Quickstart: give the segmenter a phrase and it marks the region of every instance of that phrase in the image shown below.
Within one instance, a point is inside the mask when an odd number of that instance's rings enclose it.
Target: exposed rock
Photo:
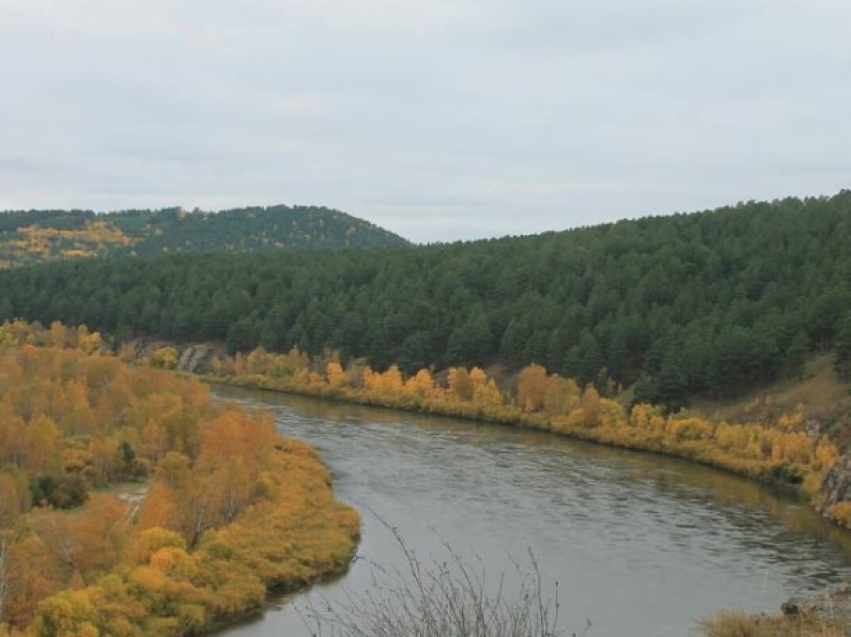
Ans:
[[[826,509],[837,503],[845,501],[851,501],[851,453],[845,453],[830,470],[823,481],[821,489],[822,501],[822,506]]]
[[[192,373],[204,373],[209,372],[212,360],[223,353],[223,347],[206,343],[202,343],[178,348],[180,353],[179,359],[177,365],[177,370]]]
[[[226,353],[225,346],[211,343],[177,344],[162,340],[142,338],[133,341],[133,361],[141,361],[149,357],[157,350],[167,347],[174,348],[179,355],[175,369],[186,373],[202,374],[210,372],[213,359]]]

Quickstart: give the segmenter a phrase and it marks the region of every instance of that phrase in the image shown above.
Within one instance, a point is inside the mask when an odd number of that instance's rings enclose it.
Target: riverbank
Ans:
[[[703,637],[847,637],[851,628],[851,587],[846,585],[829,590],[821,594],[802,597],[793,597],[782,605],[779,613],[748,614],[741,611],[722,611],[711,617],[699,620],[697,636]]]
[[[100,339],[74,330],[76,348],[0,343],[0,614],[0,635],[47,637],[102,635],[177,636],[196,633],[246,617],[264,605],[268,593],[297,590],[327,575],[346,572],[360,538],[360,516],[333,496],[330,474],[316,452],[304,442],[280,436],[268,414],[248,411],[236,404],[214,402],[208,387],[196,378],[181,378],[170,372],[128,365],[100,349]],[[57,342],[68,343],[70,334],[59,324],[50,329]],[[127,494],[127,484],[135,485],[133,495]],[[78,347],[81,339],[91,351]]]
[[[740,608],[750,612],[773,611],[796,590],[819,591],[839,583],[851,560],[851,535],[824,522],[804,501],[790,493],[672,457],[629,452],[528,430],[266,391],[216,385],[215,395],[270,412],[283,434],[300,437],[319,447],[334,473],[337,494],[381,515],[424,557],[445,555],[444,539],[462,556],[480,556],[492,576],[513,572],[510,556],[522,560],[528,549],[542,557],[542,576],[550,594],[556,579],[562,596],[563,633],[581,632],[589,618],[595,625],[590,633],[610,637],[631,634],[692,635],[695,618],[707,616],[722,608]],[[390,533],[366,513],[364,536],[352,574],[315,594],[332,605],[345,605],[349,592],[360,597],[374,592],[369,563],[399,565]],[[311,637],[291,607],[246,627],[245,637],[267,637],[278,634]],[[302,597],[295,605],[301,609],[308,601]]]
[[[616,392],[609,382],[604,396],[591,384],[583,389],[574,380],[549,373],[540,365],[526,366],[513,377],[496,379],[479,368],[452,367],[435,376],[426,368],[406,377],[394,364],[382,373],[354,360],[345,368],[332,356],[321,359],[312,358],[295,347],[289,353],[274,353],[258,348],[249,353],[230,356],[209,344],[191,345],[179,350],[169,345],[148,343],[144,348],[133,348],[132,357],[159,366],[167,359],[174,368],[198,374],[209,381],[317,397],[353,403],[547,431],[569,437],[632,450],[666,454],[735,473],[756,480],[801,491],[821,513],[839,525],[851,529],[851,458],[840,459],[839,447],[822,431],[821,424],[798,409],[765,417],[764,422],[752,417],[744,422],[713,421],[695,410],[668,413],[648,404],[638,404],[629,409],[611,397]]]
[[[72,587],[44,599],[38,606],[32,624],[21,635],[41,637],[60,637],[64,635],[130,634],[142,637],[178,636],[204,633],[234,625],[261,612],[270,596],[304,589],[312,583],[347,570],[359,540],[360,520],[356,511],[334,499],[328,473],[315,451],[303,442],[281,437],[264,466],[263,481],[264,496],[229,524],[207,530],[193,547],[179,533],[156,525],[141,531],[128,541],[128,550],[121,563],[90,585],[79,588]],[[144,524],[144,510],[139,524]]]
[[[545,431],[581,440],[632,450],[670,455],[727,471],[766,483],[787,487],[806,494],[814,506],[826,514],[821,497],[821,487],[827,473],[839,460],[838,448],[825,437],[807,430],[805,424],[793,414],[785,416],[773,427],[765,423],[714,423],[696,413],[682,412],[667,415],[649,405],[637,405],[628,411],[615,401],[600,397],[592,387],[581,392],[568,380],[538,372],[541,397],[526,400],[527,409],[509,401],[481,370],[463,370],[471,387],[464,396],[453,384],[451,369],[447,388],[441,388],[421,373],[406,380],[394,367],[381,375],[366,368],[357,387],[345,380],[341,370],[331,369],[330,375],[305,372],[274,377],[268,374],[207,374],[201,377],[211,382],[318,397],[338,401]],[[562,396],[552,397],[554,387],[561,390]],[[844,503],[831,509],[841,513]],[[827,515],[835,522],[844,522],[836,516]]]

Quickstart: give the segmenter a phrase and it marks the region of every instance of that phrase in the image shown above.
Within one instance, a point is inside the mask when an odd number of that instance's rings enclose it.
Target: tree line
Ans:
[[[294,346],[314,354],[337,349],[345,361],[364,357],[373,368],[385,369],[395,363],[407,374],[420,369],[501,364],[515,371],[532,362],[585,383],[635,385],[637,399],[680,407],[694,395],[728,396],[781,377],[799,375],[808,352],[834,350],[838,369],[848,375],[851,346],[851,190],[833,196],[741,204],[712,211],[618,222],[563,232],[471,242],[364,251],[185,256],[62,262],[0,272],[0,317],[87,325],[122,340],[138,336],[156,336],[175,341],[225,340],[230,351],[286,351]]]
[[[715,422],[687,409],[672,413],[645,403],[628,407],[598,391],[592,383],[583,388],[573,379],[550,373],[542,365],[532,364],[520,369],[512,387],[501,387],[494,377],[481,368],[452,367],[435,376],[427,368],[408,375],[393,364],[383,373],[355,360],[344,366],[333,356],[327,361],[312,359],[297,348],[278,355],[259,348],[246,355],[225,356],[213,360],[211,377],[218,380],[258,388],[295,392],[367,404],[538,429],[615,446],[672,454],[767,482],[799,486],[816,502],[823,479],[839,457],[838,447],[825,436],[806,426],[803,408],[779,416],[775,422]],[[846,501],[826,512],[846,525],[851,508]]]

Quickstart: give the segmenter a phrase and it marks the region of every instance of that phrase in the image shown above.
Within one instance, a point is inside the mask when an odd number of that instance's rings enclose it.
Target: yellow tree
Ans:
[[[544,406],[547,388],[547,372],[541,365],[533,364],[524,368],[518,376],[517,397],[518,406],[523,410],[529,412],[534,412],[541,411]]]
[[[345,375],[342,367],[339,361],[330,361],[326,367],[326,377],[329,385],[336,388],[344,385],[345,381]]]
[[[100,333],[96,332],[89,333],[85,326],[81,326],[78,330],[78,347],[86,354],[91,355],[100,352],[104,349],[104,345]]]
[[[138,514],[137,527],[141,530],[160,528],[175,531],[179,530],[177,507],[173,491],[164,482],[156,481],[150,487]]]
[[[7,566],[12,569],[7,572],[6,589],[3,604],[3,620],[17,627],[23,627],[29,624],[36,607],[40,601],[62,589],[64,582],[64,575],[62,564],[57,560],[55,555],[39,537],[31,535],[21,535],[12,543],[10,551],[7,555]]]
[[[65,384],[64,388],[57,392],[57,403],[53,412],[60,423],[64,432],[69,435],[79,435],[89,433],[102,427],[105,423],[98,423],[90,407],[87,387],[81,381],[72,381]]]
[[[268,373],[272,366],[273,356],[268,353],[264,348],[258,347],[249,354],[246,361],[247,373],[251,374],[262,375]]]
[[[51,323],[48,336],[48,344],[52,347],[62,349],[68,346],[68,330],[60,321],[55,321]]]
[[[153,463],[158,462],[168,449],[168,437],[165,429],[156,423],[153,419],[149,419],[140,432],[140,445],[139,452]]]
[[[23,466],[25,458],[27,454],[27,427],[23,420],[19,417],[0,413],[0,463],[19,466]]]
[[[462,367],[454,367],[449,369],[448,380],[448,385],[450,396],[456,400],[461,401],[470,401],[473,397],[473,384],[467,369]]]
[[[410,394],[426,397],[430,396],[434,390],[434,383],[430,372],[426,369],[420,369],[416,374],[408,379],[405,384],[406,391]]]
[[[591,426],[595,426],[599,423],[600,417],[600,396],[596,389],[593,385],[589,385],[583,393],[580,404],[585,413],[585,424]]]
[[[119,456],[119,445],[117,440],[100,436],[96,436],[91,439],[89,451],[93,468],[95,472],[95,481],[100,487],[114,482],[121,465],[121,460]]]
[[[26,500],[22,491],[20,482],[7,472],[0,472],[0,529],[9,528],[15,524],[21,514],[25,510]]]
[[[26,426],[26,437],[25,468],[32,474],[54,470],[58,468],[62,437],[60,431],[52,419],[45,415],[38,415]]]
[[[581,392],[576,382],[572,379],[565,379],[556,374],[552,374],[547,380],[544,399],[544,410],[547,415],[553,417],[569,413],[578,406]]]
[[[469,376],[472,387],[472,399],[475,404],[483,406],[497,406],[503,404],[503,397],[501,392],[493,379],[487,377],[486,372],[478,367],[474,367],[469,371]]]
[[[81,510],[72,515],[59,511],[38,511],[33,517],[33,526],[37,534],[45,543],[66,568],[66,577],[70,577],[76,572],[86,578],[109,569],[117,560],[129,527],[126,522],[127,504],[116,496],[107,494],[93,494]]]
[[[380,391],[388,394],[395,395],[401,394],[404,387],[404,383],[401,372],[397,365],[393,364],[381,375],[380,386]]]

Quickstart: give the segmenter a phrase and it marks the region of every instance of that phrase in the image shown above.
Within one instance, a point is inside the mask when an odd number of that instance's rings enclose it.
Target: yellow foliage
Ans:
[[[448,378],[448,387],[449,393],[455,400],[464,401],[470,401],[473,397],[473,383],[467,368],[458,368],[454,367],[449,369]]]
[[[376,379],[377,383],[375,387],[378,391],[391,394],[396,393],[400,393],[404,386],[403,378],[397,365],[391,365],[384,373],[377,376]]]
[[[580,402],[581,407],[585,414],[585,424],[589,426],[595,426],[600,423],[601,401],[598,391],[590,384],[583,393]]]
[[[426,369],[420,369],[417,373],[406,381],[405,386],[407,392],[413,394],[423,397],[428,397],[433,393],[434,387],[434,382],[430,372]]]
[[[270,354],[262,347],[258,347],[249,354],[246,361],[247,371],[248,374],[265,374],[270,372],[273,368],[274,356]]]
[[[83,328],[71,330],[54,323],[49,331],[20,322],[5,322],[0,329],[0,400],[0,535],[13,522],[30,531],[14,547],[15,568],[23,575],[4,605],[4,618],[20,629],[31,624],[33,634],[143,636],[197,632],[207,627],[209,618],[239,614],[261,605],[267,586],[299,583],[348,564],[360,526],[356,513],[332,499],[329,474],[309,446],[280,439],[269,413],[247,413],[236,405],[215,406],[202,384],[150,368],[130,368],[114,358],[99,355],[100,337]],[[30,510],[29,484],[35,475],[59,475],[59,489],[75,488],[72,478],[82,476],[103,485],[124,479],[146,464],[156,475],[145,496],[129,503],[111,495],[90,494],[87,504],[72,513],[47,509]],[[243,552],[228,542],[218,542],[227,559],[198,551],[202,540],[240,520],[250,510],[252,518],[231,537],[254,540]],[[283,357],[256,352],[241,364],[245,367],[277,370]],[[300,380],[312,387],[327,387],[326,378],[299,367]],[[176,363],[176,350],[161,347],[156,357],[163,368]],[[391,368],[383,377],[388,387],[401,386],[401,373]],[[266,556],[260,578],[250,569],[256,555]],[[304,356],[296,350],[282,360],[303,363]],[[54,346],[80,348],[61,351]]]
[[[804,418],[804,410],[803,405],[798,405],[794,413],[786,413],[780,416],[778,420],[778,426],[782,429],[788,431],[798,428],[802,425]]]
[[[687,418],[670,418],[667,425],[667,433],[680,440],[707,440],[712,438],[714,431],[714,427],[707,421],[694,417]]]
[[[836,445],[831,442],[826,436],[822,436],[819,440],[814,455],[814,469],[819,472],[826,473],[839,459],[839,450]]]
[[[546,371],[541,365],[532,364],[522,369],[518,376],[517,401],[518,406],[523,410],[529,412],[534,412],[543,411],[547,392],[548,379]]]
[[[576,382],[572,379],[565,379],[556,374],[554,374],[547,379],[546,386],[546,391],[544,399],[544,410],[547,415],[551,417],[556,417],[564,414],[568,414],[578,406],[580,398],[580,389]]]
[[[162,549],[186,549],[186,543],[183,537],[177,532],[160,527],[154,527],[141,531],[135,535],[132,550],[128,551],[128,556],[137,565],[148,565],[153,555]]]
[[[847,528],[851,528],[851,502],[840,502],[833,505],[828,509],[828,513],[841,524]]]
[[[337,361],[332,361],[327,364],[326,371],[326,377],[329,385],[333,387],[340,387],[345,381],[345,375],[341,364]]]
[[[89,591],[85,590],[69,590],[49,598],[40,604],[33,626],[34,632],[37,637],[100,637],[100,632],[96,626],[96,607],[92,602]]]
[[[608,399],[599,399],[598,422],[601,427],[614,428],[626,428],[626,416],[622,407],[615,401]]]
[[[152,352],[147,359],[149,364],[154,367],[160,369],[172,370],[177,367],[178,359],[178,352],[174,347],[166,346],[157,349]]]
[[[476,382],[474,385],[473,401],[477,406],[490,407],[500,406],[504,404],[505,398],[493,379],[487,379],[480,382]]]

